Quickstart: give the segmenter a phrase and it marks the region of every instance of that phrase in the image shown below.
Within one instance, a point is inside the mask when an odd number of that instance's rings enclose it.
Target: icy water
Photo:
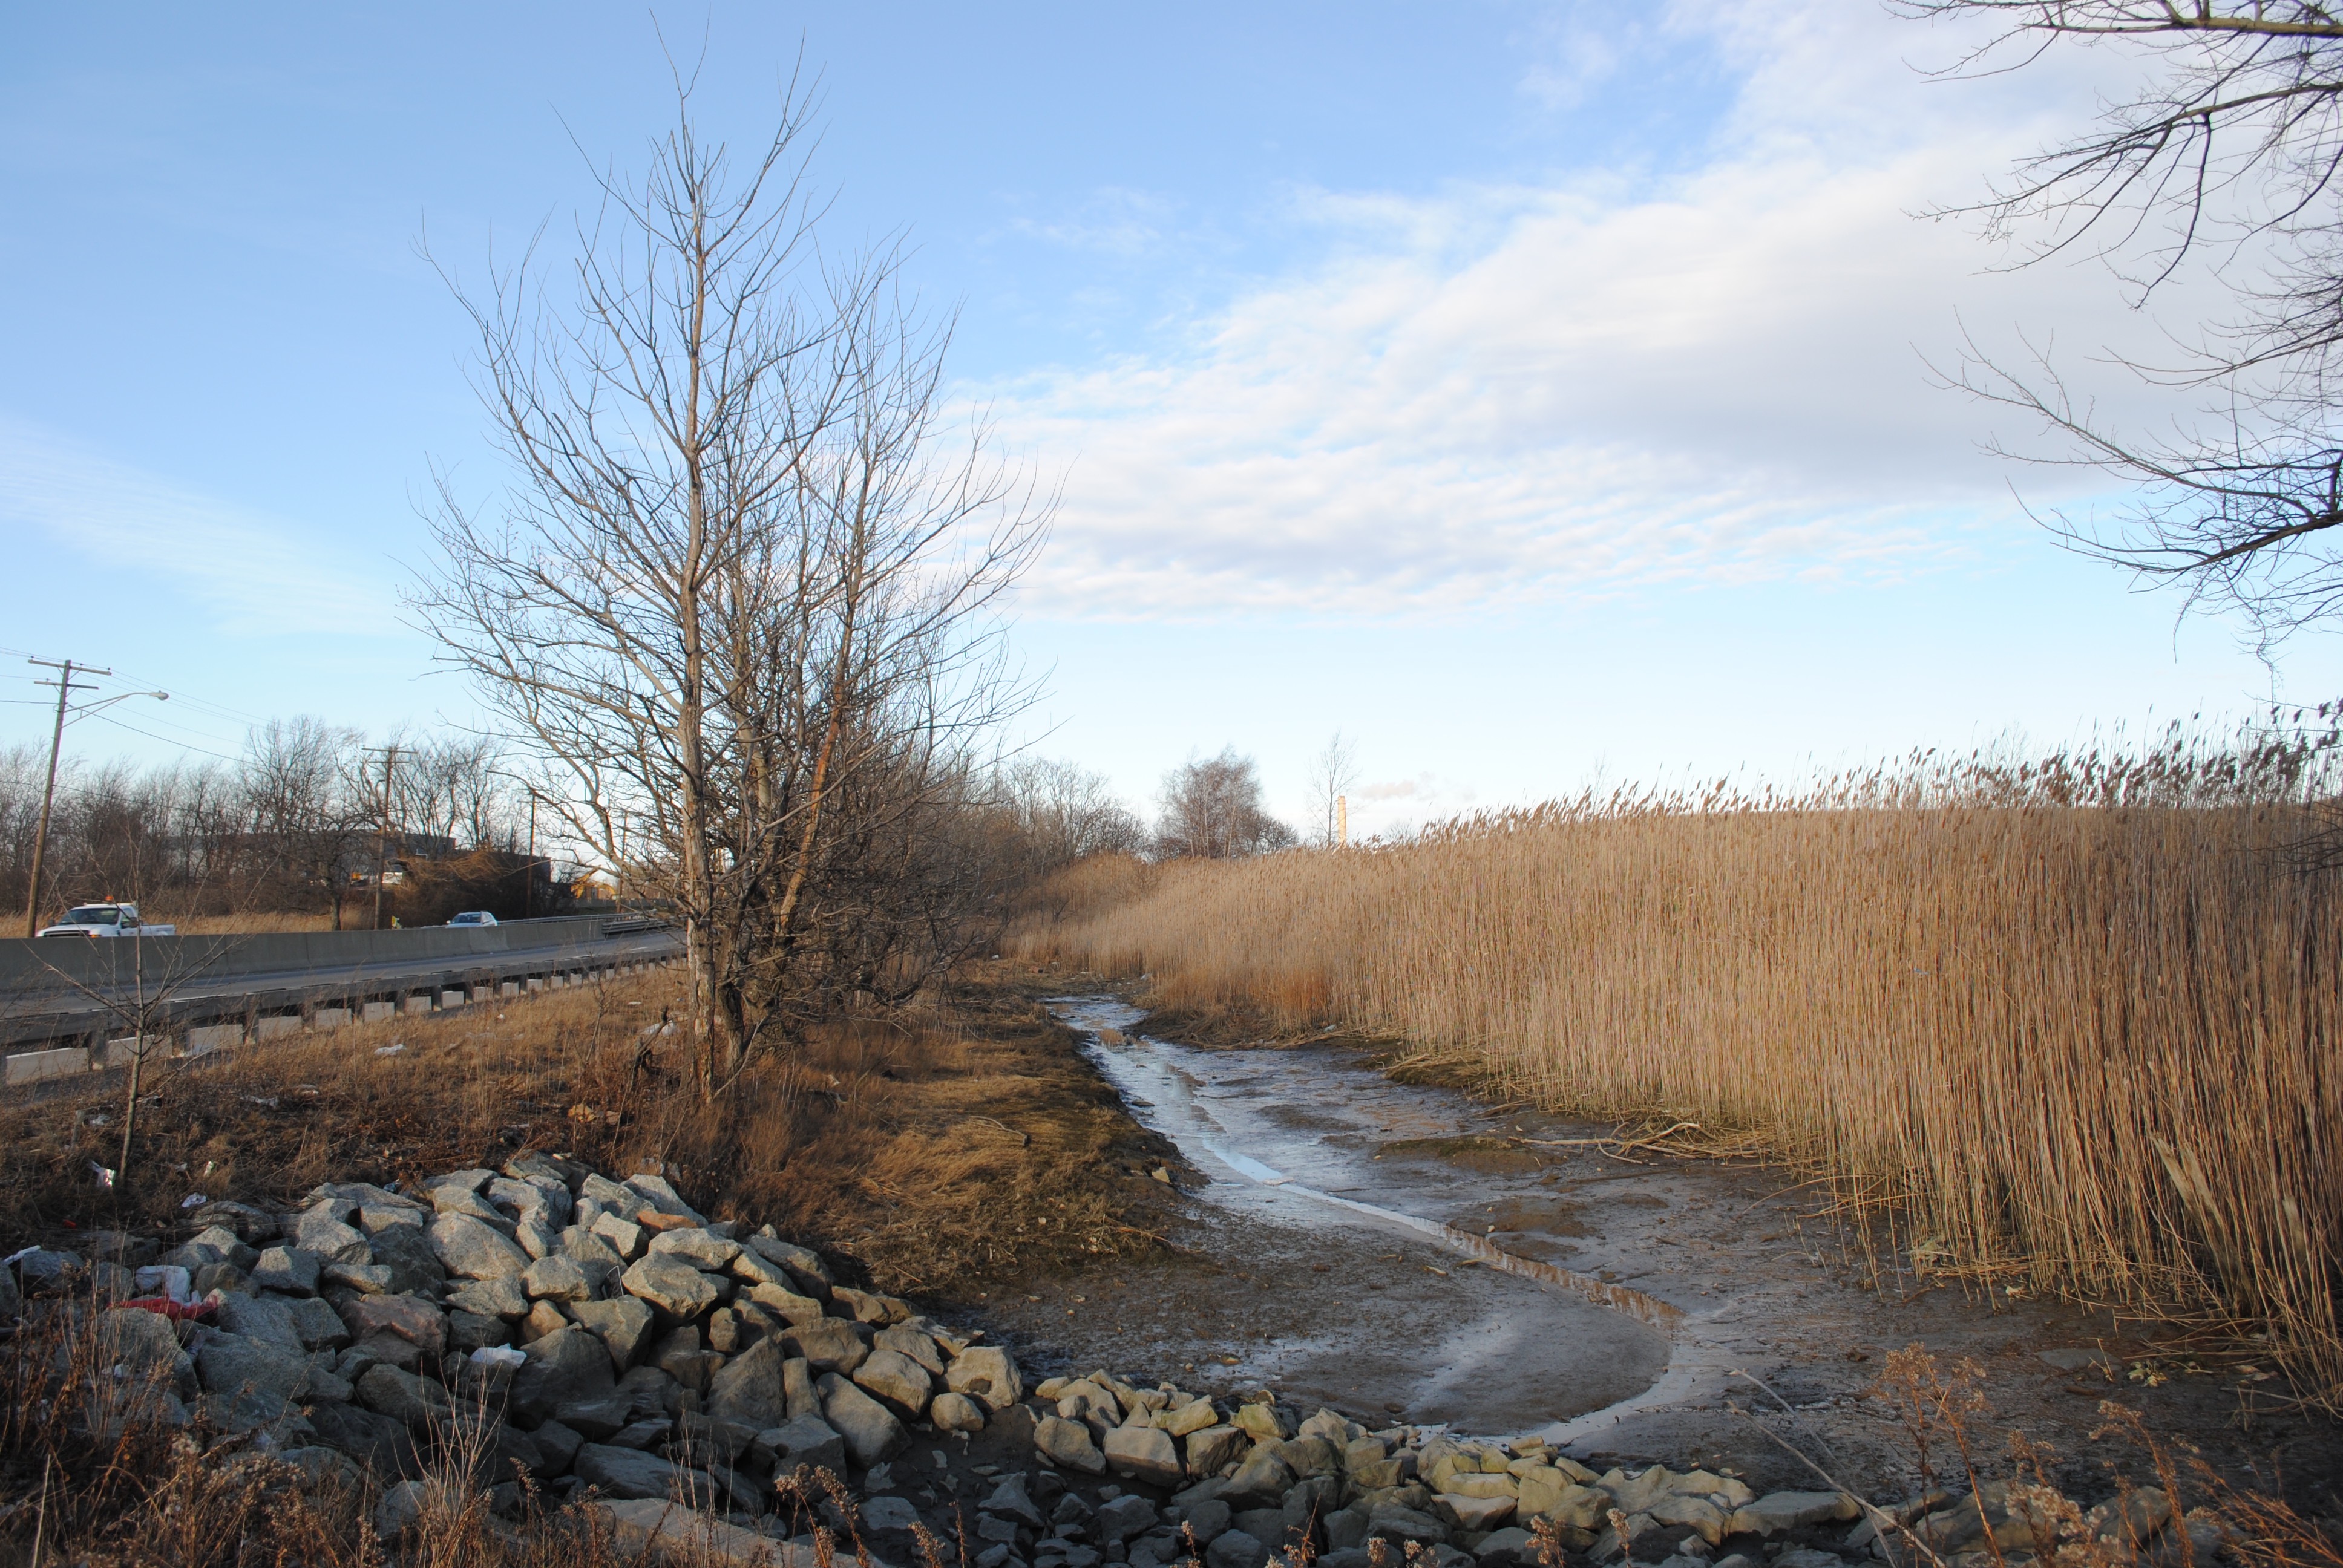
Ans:
[[[1065,997],[1051,1003],[1059,1017],[1086,1038],[1084,1049],[1141,1123],[1172,1140],[1210,1182],[1199,1196],[1210,1207],[1307,1238],[1311,1247],[1389,1259],[1394,1239],[1430,1243],[1449,1256],[1449,1288],[1395,1323],[1353,1294],[1326,1303],[1329,1323],[1282,1342],[1279,1355],[1257,1359],[1286,1381],[1332,1389],[1350,1380],[1354,1401],[1401,1405],[1417,1421],[1455,1421],[1481,1430],[1542,1431],[1557,1442],[1614,1422],[1622,1412],[1679,1399],[1708,1363],[1694,1312],[1664,1296],[1554,1261],[1574,1248],[1583,1206],[1554,1200],[1553,1171],[1464,1169],[1440,1153],[1406,1147],[1455,1139],[1478,1108],[1452,1092],[1395,1084],[1339,1050],[1204,1050],[1130,1033],[1140,1010],[1111,997]]]

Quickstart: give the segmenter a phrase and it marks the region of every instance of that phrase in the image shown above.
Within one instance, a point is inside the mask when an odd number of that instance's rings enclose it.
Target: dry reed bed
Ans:
[[[2333,1296],[2343,1231],[2340,910],[2331,878],[2301,873],[2279,851],[2305,832],[2305,807],[2271,803],[1950,803],[1872,788],[1889,803],[1588,802],[1460,826],[1408,847],[1222,862],[1096,862],[1067,877],[1022,935],[1024,957],[1151,976],[1163,1006],[1262,1006],[1289,1026],[1333,1021],[1477,1055],[1501,1091],[1589,1115],[1657,1114],[1763,1132],[1779,1154],[1835,1173],[1853,1193],[1894,1199],[1923,1258],[2151,1313],[2225,1312],[2272,1336],[2308,1388],[2343,1394],[2343,1346]]]

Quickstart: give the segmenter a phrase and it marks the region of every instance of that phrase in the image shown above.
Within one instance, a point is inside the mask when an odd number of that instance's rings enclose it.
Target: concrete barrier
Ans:
[[[240,1022],[194,1027],[187,1030],[185,1055],[191,1057],[199,1056],[243,1044],[246,1026]]]
[[[520,994],[522,988],[520,982],[507,980],[498,983],[496,993],[501,998],[510,998]]]
[[[96,1064],[110,1068],[131,1065],[143,1052],[148,1062],[161,1060],[170,1054],[169,1042],[165,1037],[152,1035],[144,1037],[123,1037],[106,1041]]]
[[[54,984],[58,980],[101,987],[125,985],[142,969],[149,986],[257,973],[412,965],[444,959],[460,970],[463,959],[543,948],[584,949],[602,940],[613,916],[549,918],[505,923],[496,928],[426,928],[371,932],[276,933],[137,940],[0,939],[0,994],[12,994]]]
[[[12,1087],[74,1074],[86,1073],[90,1068],[90,1052],[86,1047],[75,1047],[21,1053],[5,1058],[5,1083]]]
[[[467,991],[456,990],[443,990],[437,993],[437,1006],[442,1011],[467,1006],[470,999]]]
[[[397,1006],[393,1002],[382,1000],[369,1000],[362,1003],[359,1010],[361,1021],[369,1023],[386,1020],[396,1015]]]
[[[327,1030],[341,1027],[349,1022],[352,1015],[350,1009],[343,1007],[320,1007],[314,1010],[311,1016],[311,1028],[318,1030]]]
[[[298,1014],[285,1015],[268,1015],[255,1019],[253,1026],[253,1037],[256,1041],[278,1038],[301,1031],[305,1022]]]

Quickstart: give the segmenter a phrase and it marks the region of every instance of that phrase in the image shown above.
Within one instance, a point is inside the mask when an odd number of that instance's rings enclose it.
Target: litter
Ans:
[[[176,1265],[148,1265],[138,1268],[134,1274],[135,1287],[143,1292],[159,1292],[171,1302],[186,1304],[191,1301],[191,1280],[189,1269]]]
[[[116,1175],[115,1169],[105,1167],[92,1161],[90,1167],[98,1188],[103,1191],[112,1191]]]
[[[201,1207],[210,1201],[203,1192],[191,1192],[181,1201],[180,1206],[183,1210]]]
[[[527,1363],[528,1358],[523,1351],[510,1346],[484,1346],[475,1350],[468,1358],[473,1363],[485,1366],[498,1366],[518,1367]]]
[[[404,1042],[395,1042],[389,1045],[377,1049],[374,1053],[378,1057],[387,1057],[404,1052],[405,1047]]]
[[[174,1322],[202,1319],[214,1313],[217,1305],[216,1293],[200,1302],[189,1303],[172,1301],[164,1297],[137,1298],[116,1302],[118,1308],[141,1310],[156,1313]]]
[[[278,1096],[265,1096],[246,1095],[242,1097],[244,1102],[271,1110],[280,1109],[281,1102]]]

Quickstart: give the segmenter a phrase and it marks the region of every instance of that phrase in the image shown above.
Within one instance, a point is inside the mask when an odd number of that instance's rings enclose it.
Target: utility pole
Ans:
[[[54,661],[28,658],[29,664],[61,669],[56,681],[40,680],[37,684],[56,684],[59,694],[45,786],[34,849],[26,910],[25,936],[29,940],[36,935],[46,836],[49,829],[61,749],[62,732],[72,689],[95,689],[93,682],[75,683],[72,678],[77,668],[84,674],[110,676],[113,671],[75,665],[72,660]]]
[[[1338,795],[1336,799],[1337,826],[1337,848],[1347,848],[1347,796]]]
[[[381,750],[385,756],[385,779],[377,835],[377,860],[373,902],[372,930],[382,930],[382,904],[384,881],[387,866],[387,849],[391,808],[393,770],[399,748],[395,743],[383,748],[367,748],[368,751]]]
[[[532,789],[530,801],[528,858],[524,874],[525,919],[533,917],[533,890],[536,864],[535,837],[537,811],[537,799]]]

